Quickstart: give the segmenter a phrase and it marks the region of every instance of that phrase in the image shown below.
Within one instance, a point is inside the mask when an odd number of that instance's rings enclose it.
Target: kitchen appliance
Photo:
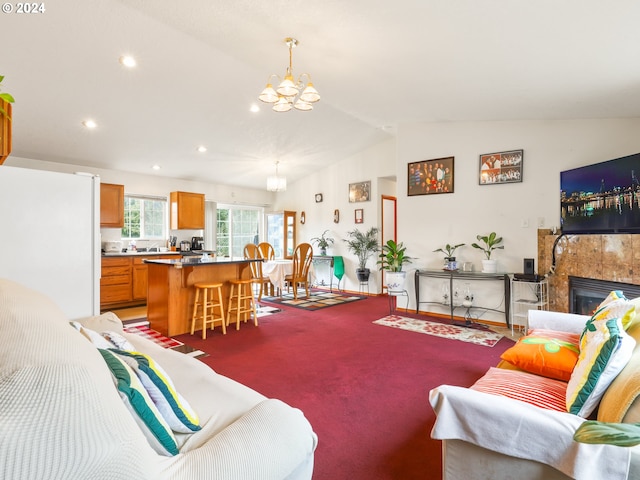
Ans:
[[[101,245],[99,220],[100,194],[100,177],[89,174],[72,174],[3,165],[0,169],[0,218],[2,222],[2,234],[0,238],[0,276],[16,282],[43,293],[62,309],[66,317],[72,320],[99,314],[100,300]],[[19,237],[20,253],[16,252],[16,241]]]
[[[105,253],[120,253],[122,250],[122,242],[120,241],[106,241],[104,244],[104,249]]]
[[[191,238],[191,250],[203,250],[204,248],[204,241],[203,237],[195,236]]]
[[[180,244],[180,251],[184,252],[192,250],[191,249],[191,243],[188,241],[181,241]]]

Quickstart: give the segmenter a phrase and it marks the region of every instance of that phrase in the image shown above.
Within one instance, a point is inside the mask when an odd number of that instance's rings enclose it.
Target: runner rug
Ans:
[[[492,347],[502,338],[502,335],[494,332],[465,327],[434,322],[418,319],[409,318],[396,315],[390,315],[373,322],[375,324],[416,332],[449,339],[472,343],[485,346]]]
[[[123,331],[141,336],[150,340],[164,348],[169,348],[190,356],[196,357],[206,356],[205,352],[193,348],[175,339],[165,336],[154,330],[149,328],[146,320],[142,319],[142,320],[128,323],[123,325]]]
[[[305,309],[311,311],[353,302],[366,298],[366,296],[357,295],[339,292],[333,292],[321,290],[312,290],[307,298],[305,290],[298,290],[298,299],[294,299],[293,291],[289,293],[283,292],[282,296],[262,297],[261,301]]]

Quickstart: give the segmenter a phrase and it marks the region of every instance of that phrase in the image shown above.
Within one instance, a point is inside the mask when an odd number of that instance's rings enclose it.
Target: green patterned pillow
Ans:
[[[179,453],[175,438],[169,426],[160,413],[147,393],[144,387],[130,367],[117,356],[108,350],[98,349],[110,370],[121,398],[154,450],[161,455],[171,456]]]
[[[567,411],[582,417],[588,417],[593,411],[611,383],[630,360],[635,344],[635,340],[625,332],[623,319],[628,318],[629,311],[635,308],[624,298],[610,299],[608,296],[587,323],[580,339],[580,352],[577,363],[571,375],[567,388]]]
[[[173,431],[183,433],[192,433],[201,429],[197,415],[188,403],[176,390],[172,381],[167,373],[153,360],[148,355],[138,352],[111,350],[134,370],[152,400]]]

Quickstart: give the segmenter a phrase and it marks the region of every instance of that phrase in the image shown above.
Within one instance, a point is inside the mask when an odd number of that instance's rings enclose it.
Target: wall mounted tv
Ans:
[[[564,234],[640,233],[640,153],[560,172],[561,197],[561,227]]]

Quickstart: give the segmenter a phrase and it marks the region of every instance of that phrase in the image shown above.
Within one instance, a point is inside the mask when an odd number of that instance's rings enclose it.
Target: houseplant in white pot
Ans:
[[[393,240],[389,240],[382,247],[377,264],[380,265],[380,270],[386,271],[385,277],[388,293],[401,292],[404,290],[404,285],[406,278],[406,272],[402,270],[404,265],[412,262],[412,258],[405,254],[406,248],[402,242],[397,243]]]
[[[371,227],[366,233],[356,229],[347,232],[349,239],[342,239],[347,243],[347,247],[349,251],[357,256],[358,260],[358,267],[356,270],[357,279],[361,282],[365,282],[369,280],[370,271],[366,266],[369,259],[374,253],[378,251],[379,247],[377,236],[378,230],[376,227]]]
[[[487,236],[477,235],[477,240],[483,243],[481,244],[473,242],[472,247],[482,250],[486,258],[487,259],[482,260],[483,268],[483,273],[495,273],[497,270],[496,260],[490,258],[492,251],[498,249],[504,249],[504,245],[501,245],[503,238],[497,236],[496,232],[492,232]]]
[[[334,243],[334,239],[326,235],[330,230],[325,230],[320,237],[311,238],[311,242],[316,244],[320,249],[321,255],[323,256],[327,255],[327,248]]]

